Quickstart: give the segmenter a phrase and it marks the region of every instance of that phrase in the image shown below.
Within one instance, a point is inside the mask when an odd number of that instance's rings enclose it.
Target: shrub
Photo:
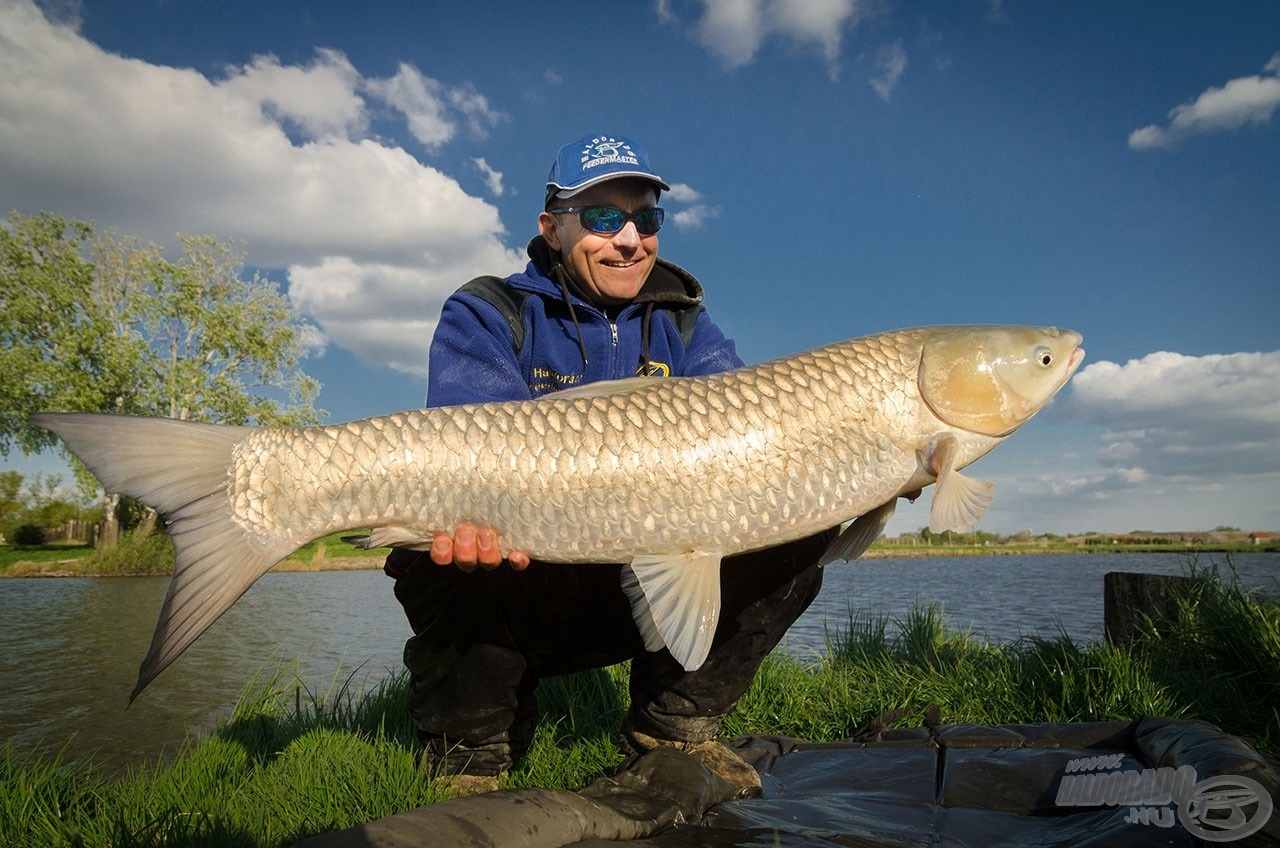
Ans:
[[[38,547],[46,544],[46,535],[44,529],[37,525],[28,523],[17,526],[13,532],[11,542],[16,547]]]
[[[143,535],[136,533],[125,534],[115,548],[96,551],[85,563],[85,572],[102,575],[172,575],[174,568],[174,549],[169,536],[161,531]]]

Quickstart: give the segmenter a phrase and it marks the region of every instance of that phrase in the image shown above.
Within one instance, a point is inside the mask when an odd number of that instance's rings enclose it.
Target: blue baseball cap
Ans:
[[[554,161],[547,179],[546,200],[548,204],[553,197],[568,198],[600,182],[621,177],[639,177],[650,181],[660,190],[670,190],[670,186],[651,168],[647,152],[638,142],[622,136],[602,135],[590,135],[562,147]]]

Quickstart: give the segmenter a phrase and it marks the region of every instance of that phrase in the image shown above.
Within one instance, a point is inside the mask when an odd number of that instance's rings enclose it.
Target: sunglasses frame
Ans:
[[[602,204],[595,205],[559,207],[546,210],[551,214],[577,214],[580,224],[585,230],[600,235],[613,235],[621,231],[629,221],[634,223],[639,234],[643,236],[655,235],[661,228],[664,222],[665,210],[658,206],[648,208],[629,213],[616,207]],[[601,230],[591,225],[587,219],[587,214],[594,210],[600,209],[612,211],[622,216],[622,223],[614,230]],[[656,227],[650,232],[645,232],[640,225],[639,216],[656,215]]]

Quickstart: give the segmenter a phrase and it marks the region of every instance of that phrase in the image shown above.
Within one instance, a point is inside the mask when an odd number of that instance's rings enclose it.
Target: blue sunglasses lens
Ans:
[[[634,221],[638,232],[643,235],[651,235],[657,233],[661,227],[664,219],[664,210],[657,208],[646,209],[630,214],[616,208],[599,206],[581,208],[579,215],[582,226],[593,232],[603,234],[611,234],[619,232],[625,225],[628,220]]]

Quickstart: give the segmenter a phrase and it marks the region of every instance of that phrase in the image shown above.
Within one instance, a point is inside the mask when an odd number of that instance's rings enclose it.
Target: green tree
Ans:
[[[84,518],[84,505],[69,499],[60,475],[37,472],[32,478],[26,478],[20,472],[0,472],[0,534],[15,544],[32,544],[17,542],[16,530],[24,525],[49,530],[64,527],[68,521]]]
[[[57,445],[55,436],[28,423],[30,413],[45,410],[103,411],[120,408],[112,396],[115,387],[128,385],[141,355],[140,340],[114,331],[98,296],[94,266],[85,256],[92,251],[92,226],[45,213],[27,217],[13,213],[6,226],[0,226],[0,456],[15,446],[30,454]]]
[[[12,471],[0,472],[0,535],[8,535],[12,527],[16,525],[24,509],[24,505],[21,499],[24,478],[21,473]]]
[[[289,300],[273,282],[256,273],[245,279],[242,254],[211,236],[179,236],[183,255],[176,261],[168,261],[156,246],[111,233],[97,240],[97,264],[104,300],[108,301],[119,332],[133,332],[146,343],[140,384],[135,382],[128,406],[142,414],[235,424],[254,423],[275,426],[315,424],[320,414],[312,407],[320,385],[300,368],[309,327],[295,313]]]
[[[256,273],[245,278],[242,253],[211,236],[180,236],[182,255],[171,262],[157,246],[111,232],[96,236],[92,225],[44,213],[29,216],[13,213],[0,231],[0,454],[15,445],[29,453],[56,444],[51,435],[28,424],[27,417],[35,411],[100,411],[238,424],[253,423],[274,426],[315,424],[324,413],[313,407],[320,385],[301,369],[309,328],[276,284]],[[118,497],[108,492],[104,502],[103,544],[115,543]]]

